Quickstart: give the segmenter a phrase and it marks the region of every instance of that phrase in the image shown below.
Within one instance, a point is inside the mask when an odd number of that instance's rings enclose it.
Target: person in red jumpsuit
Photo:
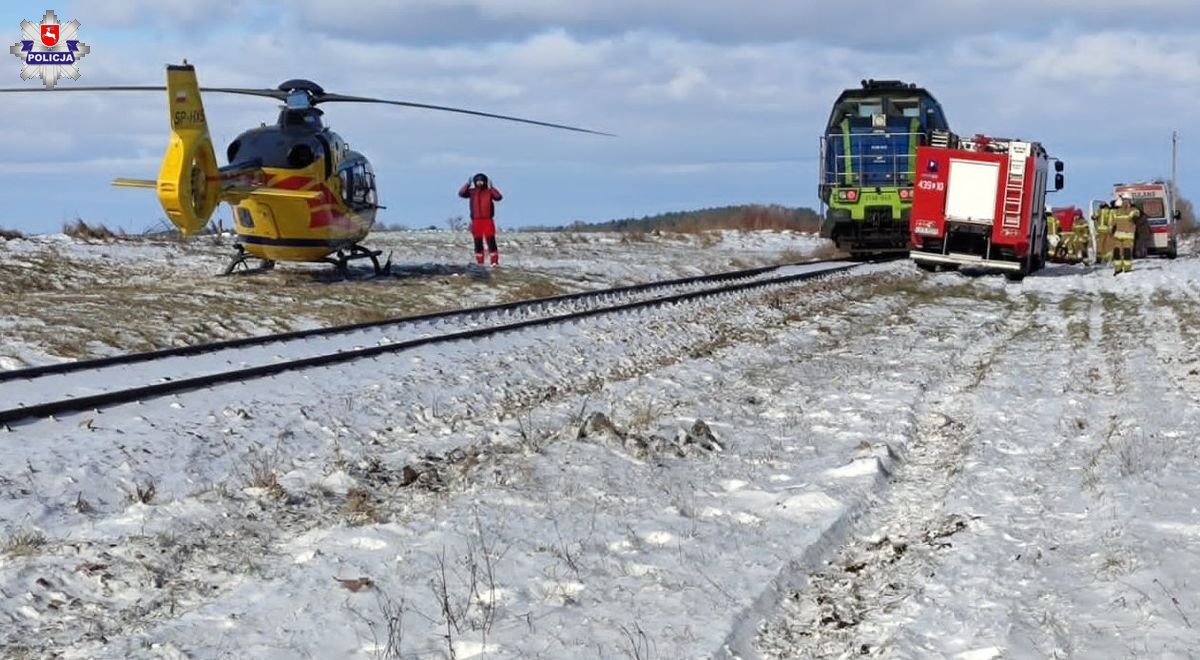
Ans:
[[[484,264],[484,248],[485,242],[490,255],[491,266],[499,266],[499,257],[495,235],[496,231],[494,218],[495,212],[495,202],[502,200],[502,195],[498,189],[492,186],[487,176],[482,173],[476,173],[469,182],[461,187],[458,194],[462,198],[469,199],[471,222],[471,229],[474,240],[475,258],[477,264]]]

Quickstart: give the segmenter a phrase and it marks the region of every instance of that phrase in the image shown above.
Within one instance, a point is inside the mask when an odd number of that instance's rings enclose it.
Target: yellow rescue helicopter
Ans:
[[[373,226],[379,205],[374,171],[365,155],[351,149],[344,139],[324,125],[318,104],[329,102],[373,103],[446,111],[606,136],[613,134],[559,124],[452,107],[329,93],[316,83],[302,79],[287,80],[274,89],[199,87],[194,67],[185,60],[182,65],[167,65],[167,86],[96,86],[0,89],[1,93],[18,92],[58,93],[63,92],[166,91],[172,135],[156,180],[121,178],[113,180],[115,186],[155,189],[167,217],[185,237],[203,232],[221,201],[232,205],[234,227],[239,239],[224,275],[246,265],[250,257],[261,259],[261,270],[271,270],[277,262],[327,262],[346,272],[348,261],[369,257],[377,274],[387,273],[391,264],[379,265],[380,251],[367,249],[361,243]],[[228,166],[218,166],[202,102],[201,91],[269,97],[283,101],[276,124],[247,130],[227,145]]]

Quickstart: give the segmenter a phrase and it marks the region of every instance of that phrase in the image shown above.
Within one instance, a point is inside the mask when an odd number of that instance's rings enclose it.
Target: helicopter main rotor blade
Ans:
[[[200,92],[213,92],[267,97],[282,100],[286,100],[288,95],[287,91],[272,89],[234,88],[200,87]]]
[[[162,92],[166,90],[166,86],[132,86],[119,85],[115,86],[80,86],[47,88],[43,87],[1,88],[0,93],[38,92],[50,94],[62,92],[84,92],[107,91],[155,91]]]
[[[617,137],[610,133],[555,123],[460,108],[413,102],[388,100],[366,97],[324,93],[312,95],[312,104],[327,102],[349,102],[381,104],[443,111],[504,120],[571,131],[611,137]],[[45,93],[71,92],[130,91],[167,91],[165,86],[112,85],[112,86],[77,86],[57,88],[31,87],[0,89],[0,93],[38,92]],[[273,89],[206,87],[199,87],[200,91],[264,97],[287,101],[289,91]]]
[[[161,86],[110,85],[112,86],[81,86],[46,88],[42,87],[0,88],[0,93],[39,92],[47,93],[70,92],[125,91],[146,91],[165,92],[168,88]],[[287,92],[269,89],[200,87],[200,92],[215,92],[258,96],[286,100]]]
[[[541,121],[459,108],[412,102],[385,100],[367,97],[361,97],[327,93],[313,97],[313,103],[334,102],[354,102],[383,104],[445,111],[504,120],[585,133],[612,137],[616,137],[614,134],[588,129]]]

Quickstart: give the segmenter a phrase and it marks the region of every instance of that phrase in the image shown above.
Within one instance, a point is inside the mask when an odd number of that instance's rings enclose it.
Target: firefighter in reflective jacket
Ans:
[[[1047,206],[1044,212],[1047,223],[1047,241],[1050,248],[1051,258],[1055,261],[1060,260],[1065,252],[1065,247],[1060,230],[1060,224],[1057,216],[1052,213],[1051,209]]]
[[[458,192],[459,197],[469,199],[471,222],[471,231],[474,239],[475,259],[476,263],[482,265],[485,257],[484,246],[490,251],[490,262],[492,266],[499,266],[499,255],[495,236],[496,232],[494,217],[495,211],[495,202],[502,200],[502,195],[498,189],[492,186],[487,176],[482,173],[477,173]]]
[[[1104,202],[1099,205],[1097,213],[1092,217],[1096,224],[1097,238],[1097,261],[1101,263],[1108,263],[1113,257],[1112,223],[1111,218],[1112,209],[1109,203]]]
[[[1131,272],[1133,268],[1133,247],[1137,226],[1137,221],[1140,216],[1140,212],[1132,203],[1129,195],[1122,195],[1118,200],[1118,207],[1111,212],[1114,243],[1114,276],[1123,272]]]

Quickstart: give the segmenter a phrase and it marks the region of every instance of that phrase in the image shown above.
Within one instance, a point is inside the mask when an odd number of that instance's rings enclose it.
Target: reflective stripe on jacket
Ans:
[[[1119,233],[1128,233],[1133,234],[1136,230],[1136,219],[1141,215],[1139,210],[1135,207],[1130,206],[1113,210],[1111,217],[1113,231]]]

